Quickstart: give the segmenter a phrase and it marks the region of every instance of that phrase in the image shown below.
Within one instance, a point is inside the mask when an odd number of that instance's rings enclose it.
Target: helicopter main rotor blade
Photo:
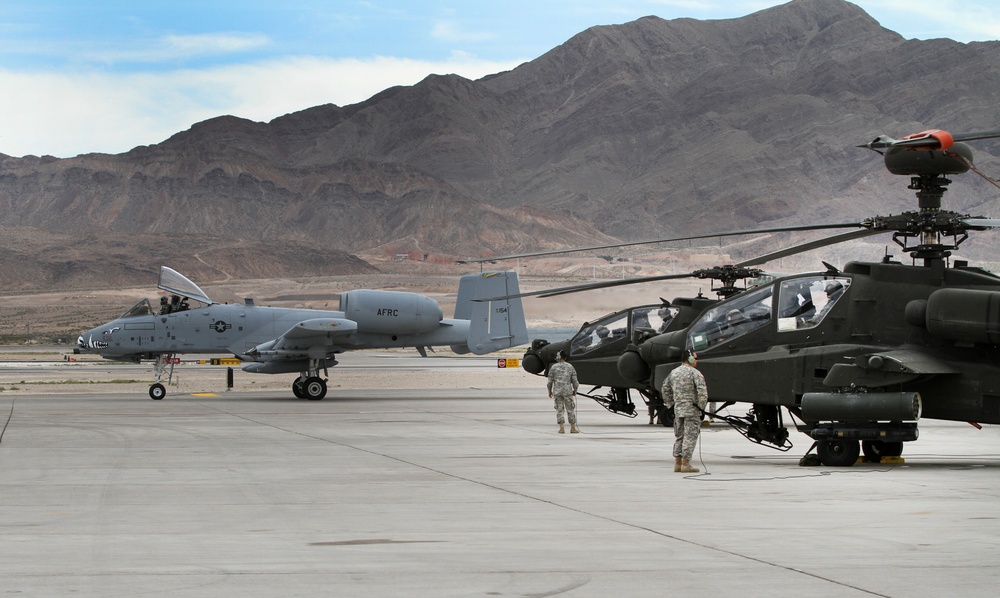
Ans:
[[[606,281],[522,293],[514,295],[481,299],[475,301],[491,301],[536,296],[542,298],[605,288],[684,278],[724,278],[710,273],[712,269],[679,274],[663,275]],[[747,260],[731,266],[722,267],[722,269],[741,268],[748,266],[762,264],[770,261],[810,250],[886,232],[885,228],[867,229],[852,231],[813,241]],[[744,278],[752,274],[741,274],[731,279]],[[853,224],[855,228],[864,224]]]
[[[695,277],[697,273],[685,273],[683,274],[662,275],[647,277],[622,279],[618,280],[597,282],[522,293],[513,295],[480,299],[474,301],[482,302],[505,300],[532,296],[547,297],[584,291],[610,287],[674,279]]]
[[[591,290],[659,281],[695,277],[696,273],[683,273],[685,274],[663,275],[625,279],[580,285],[573,287],[567,287],[538,292],[537,294],[540,298],[544,298],[566,294]]]
[[[1000,137],[1000,130],[995,130],[976,132],[954,134],[938,129],[931,129],[922,132],[907,136],[901,139],[895,139],[885,135],[881,135],[871,142],[857,147],[872,149],[876,151],[885,150],[896,148],[927,150],[948,150],[955,142],[959,142]]]
[[[832,245],[881,233],[886,231],[883,229],[865,229],[841,234],[787,248],[761,256],[756,257],[736,264],[736,266],[745,266],[758,265],[784,257],[827,246]]]
[[[1000,130],[990,130],[992,131],[987,131],[953,134],[952,136],[955,141],[967,141],[1000,137]]]
[[[1000,219],[986,218],[968,218],[961,221],[962,223],[972,227],[995,228],[1000,227]]]
[[[856,222],[846,223],[811,225],[805,225],[733,231],[649,240],[597,245],[572,248],[541,251],[490,257],[473,258],[455,261],[460,264],[486,263],[525,257],[535,257],[614,248],[679,241],[703,239],[717,237],[725,237],[742,235],[819,230],[842,228],[856,228],[860,225]]]

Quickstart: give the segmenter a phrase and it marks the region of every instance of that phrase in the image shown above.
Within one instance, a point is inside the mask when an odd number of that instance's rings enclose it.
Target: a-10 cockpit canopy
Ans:
[[[178,272],[166,266],[161,266],[159,275],[158,288],[171,294],[172,298],[161,297],[160,314],[169,313],[173,311],[183,311],[188,309],[187,299],[192,299],[210,305],[215,303],[193,282]],[[157,313],[153,309],[148,299],[144,298],[130,308],[120,317],[125,318],[153,315]]]
[[[155,315],[148,299],[144,298],[130,308],[119,317],[122,318],[131,318],[133,317]]]
[[[168,292],[169,293],[210,305],[215,303],[196,284],[178,272],[166,266],[161,266],[159,277],[158,288]]]

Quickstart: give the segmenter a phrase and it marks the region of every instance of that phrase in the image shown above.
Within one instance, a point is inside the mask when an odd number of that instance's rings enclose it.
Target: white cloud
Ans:
[[[243,53],[266,47],[272,42],[267,35],[234,33],[216,33],[193,35],[167,35],[155,40],[132,40],[127,43],[108,43],[80,52],[78,57],[81,61],[102,64],[150,64],[207,57],[215,57]]]
[[[346,105],[360,102],[393,85],[412,85],[432,73],[457,74],[472,79],[512,68],[524,61],[488,62],[457,53],[449,61],[433,62],[384,57],[341,60],[305,57],[200,70],[182,70],[162,73],[110,74],[21,73],[0,70],[0,89],[17,91],[0,95],[0,153],[16,156],[49,154],[62,157],[92,152],[120,153],[139,145],[155,144],[197,122],[220,115],[232,115],[265,122],[284,114],[327,103]]]
[[[192,56],[208,54],[231,53],[241,52],[266,46],[270,41],[266,35],[242,34],[202,34],[200,35],[168,35],[163,38],[164,45],[169,49],[182,56]]]
[[[880,19],[891,17],[892,22],[907,23],[905,37],[916,37],[922,39],[937,37],[947,37],[960,41],[1000,39],[1000,10],[990,5],[979,3],[956,0],[883,0],[879,2],[864,2],[859,4],[875,17]],[[890,29],[900,30],[904,28],[890,25]]]
[[[446,21],[440,21],[434,24],[431,35],[436,39],[447,42],[477,42],[490,40],[494,38],[494,35],[487,32],[480,32],[463,29],[457,22],[448,20]]]

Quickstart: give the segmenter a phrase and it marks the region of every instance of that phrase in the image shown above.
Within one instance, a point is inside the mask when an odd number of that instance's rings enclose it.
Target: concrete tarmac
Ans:
[[[580,399],[580,434],[556,434],[555,415],[540,378],[512,388],[475,387],[473,378],[446,389],[333,389],[324,401],[296,400],[285,390],[175,393],[158,402],[133,393],[0,393],[0,594],[26,596],[507,596],[839,596],[996,596],[1000,573],[1000,428],[925,420],[919,441],[907,444],[902,465],[860,464],[846,469],[798,466],[811,441],[792,431],[793,449],[786,454],[753,444],[719,423],[704,429],[695,462],[702,474],[673,473],[671,430],[609,413],[589,399]]]

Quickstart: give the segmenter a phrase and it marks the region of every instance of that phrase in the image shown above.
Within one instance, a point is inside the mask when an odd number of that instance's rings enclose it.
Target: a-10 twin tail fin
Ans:
[[[479,299],[515,295],[520,294],[517,272],[487,272],[479,274],[464,275],[460,280],[455,312],[455,319],[470,320],[468,343],[464,346],[451,346],[452,350],[460,354],[472,352],[479,355],[528,343],[528,337],[523,308],[520,298],[489,301],[475,301]]]

